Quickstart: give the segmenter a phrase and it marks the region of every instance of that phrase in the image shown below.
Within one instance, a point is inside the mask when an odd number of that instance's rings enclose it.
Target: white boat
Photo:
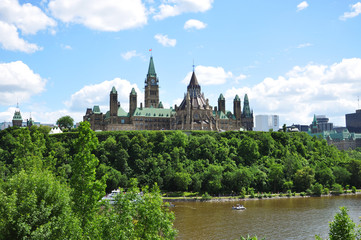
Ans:
[[[236,206],[232,206],[232,209],[235,210],[246,210],[246,209],[243,205],[237,204]]]
[[[119,189],[115,190],[114,190],[109,194],[103,197],[102,200],[109,201],[110,204],[114,204],[116,195],[117,195],[121,192],[120,191]]]

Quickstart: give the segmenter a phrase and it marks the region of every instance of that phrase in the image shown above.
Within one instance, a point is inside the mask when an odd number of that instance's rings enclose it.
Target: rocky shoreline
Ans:
[[[179,197],[175,198],[169,197],[163,197],[163,202],[227,202],[244,201],[263,200],[276,199],[297,198],[321,197],[341,196],[348,195],[354,195],[361,194],[361,192],[358,192],[354,193],[349,193],[337,194],[339,195],[332,194],[317,196],[302,196],[298,195],[292,196],[287,196],[286,194],[283,196],[276,195],[271,197],[265,197],[257,198],[259,197],[249,198],[250,197],[243,198],[230,196],[228,197],[213,197],[210,199],[204,199],[201,197]]]

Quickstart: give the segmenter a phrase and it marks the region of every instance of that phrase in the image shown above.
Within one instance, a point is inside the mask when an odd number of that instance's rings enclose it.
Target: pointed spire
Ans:
[[[314,125],[317,125],[317,119],[315,113],[314,116],[312,124]]]
[[[154,76],[155,78],[156,74],[154,65],[153,58],[151,55],[150,60],[148,71],[148,77],[150,76]]]
[[[222,93],[221,93],[218,99],[219,100],[224,100],[225,99]]]
[[[234,101],[240,101],[240,99],[237,93],[234,99]]]
[[[111,92],[109,93],[113,94],[117,94],[117,92],[114,86],[113,85]]]
[[[132,88],[130,95],[137,95],[137,94],[134,88]]]
[[[191,87],[196,87],[194,86],[200,87],[194,71],[193,70],[192,76],[190,82],[188,86],[188,88]]]
[[[244,99],[243,111],[243,115],[246,117],[251,117],[251,112],[249,104],[248,96],[246,93]]]
[[[158,108],[164,108],[162,102],[160,101],[158,105]]]

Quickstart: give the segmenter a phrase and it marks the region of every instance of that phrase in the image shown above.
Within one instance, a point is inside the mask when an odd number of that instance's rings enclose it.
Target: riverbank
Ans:
[[[323,194],[320,196],[310,195],[306,195],[302,196],[300,193],[286,194],[267,194],[259,196],[254,196],[253,199],[250,195],[246,195],[246,197],[242,198],[239,196],[228,196],[212,197],[208,197],[206,198],[201,196],[191,197],[163,197],[163,202],[223,202],[246,201],[261,200],[276,199],[295,198],[324,197],[338,196],[349,195],[356,195],[361,194],[361,190],[359,190],[355,192],[357,193],[347,192],[349,193],[335,194]]]

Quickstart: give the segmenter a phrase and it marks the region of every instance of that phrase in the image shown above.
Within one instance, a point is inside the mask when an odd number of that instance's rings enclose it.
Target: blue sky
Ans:
[[[335,125],[345,126],[345,114],[354,112],[358,107],[358,97],[361,91],[361,3],[356,0],[311,0],[307,1],[293,0],[256,0],[252,1],[236,0],[163,0],[41,0],[37,1],[11,0],[0,0],[0,122],[11,120],[18,101],[23,119],[32,118],[43,123],[55,123],[60,116],[69,115],[80,122],[87,108],[98,104],[104,113],[109,109],[109,93],[112,86],[116,87],[122,107],[127,111],[130,90],[133,86],[138,94],[138,103],[144,101],[143,87],[148,67],[151,48],[160,84],[160,99],[166,108],[180,103],[186,91],[194,61],[196,74],[206,98],[216,107],[220,92],[225,96],[227,109],[232,110],[233,97],[237,94],[242,98],[246,92],[255,115],[262,114],[276,114],[280,116],[280,125],[293,123],[310,124],[314,115],[327,115]]]

